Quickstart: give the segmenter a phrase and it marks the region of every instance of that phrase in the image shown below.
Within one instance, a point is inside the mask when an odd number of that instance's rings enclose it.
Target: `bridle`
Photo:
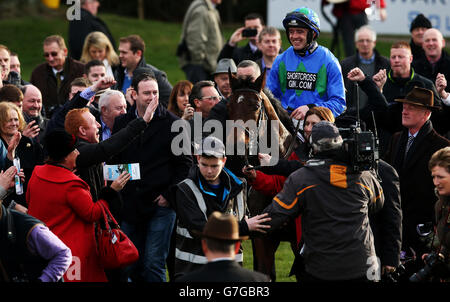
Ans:
[[[257,96],[258,102],[259,112],[257,122],[257,133],[259,133],[261,126],[263,120],[269,120],[267,115],[266,110],[263,99],[260,92],[256,90],[249,88],[240,88],[242,89],[237,89],[232,93],[250,92]],[[292,136],[292,140],[284,155],[280,158],[287,159],[290,155],[294,148],[296,139],[295,138],[300,126],[300,122],[298,122],[296,126],[295,132]],[[246,165],[249,165],[248,156],[248,149],[250,149],[250,145],[249,148],[245,148],[244,160]],[[235,125],[240,128],[251,138],[252,135],[248,129],[239,125]],[[240,103],[239,98],[244,96],[240,95],[235,102]]]
[[[236,93],[238,94],[244,92],[249,92],[255,94],[258,100],[258,102],[259,112],[257,122],[257,133],[259,133],[261,126],[263,120],[268,120],[264,103],[261,96],[260,92],[256,90],[249,88],[240,88],[242,89],[237,89],[232,93]],[[248,135],[250,143],[251,141],[252,143],[252,138],[251,140],[252,134],[249,130],[242,126],[237,124],[234,125],[240,128]],[[250,145],[249,148],[245,148],[244,160],[246,165],[249,165],[248,156],[248,150],[250,149]],[[236,102],[239,104],[241,101],[238,100],[244,95],[240,95],[237,99]]]
[[[258,132],[260,129],[262,120],[264,119],[267,120],[267,116],[265,107],[260,92],[256,90],[248,88],[243,88],[235,90],[236,93],[243,92],[249,92],[255,94],[258,100],[259,113],[257,122],[257,126]],[[239,97],[238,98],[237,102],[238,104],[240,103],[239,99],[242,95]]]

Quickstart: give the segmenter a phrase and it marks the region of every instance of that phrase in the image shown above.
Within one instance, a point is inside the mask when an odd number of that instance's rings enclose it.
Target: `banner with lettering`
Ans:
[[[411,22],[419,13],[423,13],[431,22],[434,28],[439,29],[445,37],[450,37],[450,0],[385,0],[387,14],[387,18],[384,22],[378,19],[376,0],[368,0],[374,9],[368,9],[367,12],[370,20],[369,23],[379,34],[410,34],[409,30]],[[282,21],[286,14],[291,11],[302,6],[307,6],[316,11],[319,16],[321,25],[321,31],[326,32],[332,32],[332,27],[326,20],[323,14],[321,6],[322,0],[267,0],[268,21],[268,25],[283,29]],[[334,24],[336,20],[331,11],[333,4],[328,4],[323,9],[326,14]]]

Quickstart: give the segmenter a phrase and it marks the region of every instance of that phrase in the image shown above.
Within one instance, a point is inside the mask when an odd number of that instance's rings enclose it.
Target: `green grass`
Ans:
[[[289,277],[289,273],[294,259],[294,256],[290,246],[290,242],[281,242],[279,247],[276,252],[275,258],[276,278],[276,282],[296,282],[295,276]],[[253,259],[251,241],[247,240],[242,243],[244,251],[244,259],[243,263],[245,268],[252,270],[253,268]]]

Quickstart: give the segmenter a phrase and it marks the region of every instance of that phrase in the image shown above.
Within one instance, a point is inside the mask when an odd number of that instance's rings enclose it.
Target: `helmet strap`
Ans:
[[[318,45],[317,40],[316,42],[315,40],[310,43],[308,43],[305,47],[300,50],[294,50],[297,54],[303,57],[304,56],[308,54],[311,54],[317,49]]]

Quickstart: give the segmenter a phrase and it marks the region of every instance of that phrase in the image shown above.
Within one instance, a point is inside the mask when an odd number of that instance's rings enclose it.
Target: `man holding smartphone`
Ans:
[[[263,17],[256,13],[249,13],[244,19],[244,26],[237,29],[231,36],[228,42],[224,46],[219,54],[218,61],[223,58],[231,58],[235,61],[236,65],[242,61],[247,59],[255,61],[261,58],[263,53],[258,49],[257,44],[258,35],[264,27],[264,22]],[[237,46],[239,42],[244,40],[248,38],[248,43],[242,47]]]

